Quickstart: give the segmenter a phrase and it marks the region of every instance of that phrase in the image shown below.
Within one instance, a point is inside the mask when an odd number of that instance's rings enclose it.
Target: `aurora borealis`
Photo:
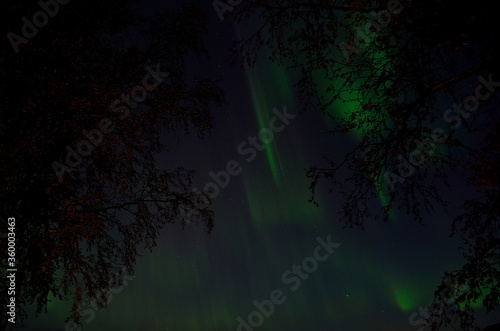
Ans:
[[[223,171],[231,160],[237,161],[241,171],[229,177],[228,185],[219,188],[212,205],[216,216],[213,234],[207,235],[202,226],[194,223],[165,225],[158,238],[158,244],[152,253],[145,250],[137,260],[135,277],[113,296],[107,308],[92,315],[80,330],[165,330],[182,331],[237,330],[240,317],[247,322],[249,314],[256,309],[254,301],[268,300],[278,288],[286,298],[253,330],[343,330],[418,331],[419,327],[410,323],[412,314],[417,313],[415,320],[419,319],[423,308],[427,307],[444,272],[458,268],[463,263],[458,238],[449,238],[449,216],[441,211],[421,225],[406,220],[404,214],[392,210],[389,223],[367,223],[364,230],[343,229],[337,221],[340,196],[323,183],[316,192],[317,207],[308,201],[311,195],[304,169],[324,163],[323,156],[344,155],[361,137],[361,133],[333,138],[326,133],[331,129],[331,119],[315,110],[303,112],[293,88],[294,74],[261,56],[254,67],[230,67],[225,60],[230,42],[242,34],[241,27],[232,25],[228,19],[221,23],[210,2],[197,2],[211,14],[211,29],[207,35],[206,45],[211,55],[210,60],[190,63],[189,70],[192,74],[200,72],[222,77],[228,103],[222,112],[215,114],[215,124],[210,136],[203,139],[187,136],[169,143],[169,151],[158,158],[159,167],[172,168],[180,166],[196,170],[195,187],[200,189],[215,179],[209,174]],[[306,258],[313,256],[320,237],[341,244],[305,278],[295,290],[283,281],[283,275],[297,265],[303,265]],[[64,321],[70,308],[69,303],[54,299],[49,303],[48,312],[26,320],[26,330],[66,330]],[[281,125],[261,148],[253,148],[253,158],[242,152],[242,144],[275,124]],[[330,110],[338,116],[346,116],[356,106],[356,101],[334,103]],[[181,0],[166,4],[153,0],[146,0],[144,11],[177,7]],[[327,97],[325,75],[319,72],[314,75],[317,82],[318,94]],[[294,118],[273,122],[276,113],[285,110]],[[379,204],[385,205],[387,192],[377,183]],[[481,325],[487,325],[497,321],[490,315],[481,321]],[[373,59],[374,67],[380,64],[378,57]]]

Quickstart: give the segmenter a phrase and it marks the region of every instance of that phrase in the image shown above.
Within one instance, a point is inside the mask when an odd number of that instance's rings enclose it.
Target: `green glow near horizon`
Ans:
[[[409,285],[405,286],[400,284],[394,284],[393,287],[393,293],[395,301],[398,307],[404,312],[408,312],[417,308],[419,303],[415,293]]]

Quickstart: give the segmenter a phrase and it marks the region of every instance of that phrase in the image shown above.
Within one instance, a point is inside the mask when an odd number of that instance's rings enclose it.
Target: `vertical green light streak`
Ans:
[[[270,110],[264,96],[259,79],[251,73],[249,67],[245,70],[247,78],[251,93],[259,129],[259,131],[264,128],[267,128],[269,123],[269,112]],[[279,182],[278,173],[274,155],[277,154],[276,151],[275,141],[274,140],[267,144],[264,144],[265,152],[271,173],[276,184],[280,183]],[[271,150],[271,146],[274,146],[275,153]]]
[[[306,202],[309,196],[308,185],[301,169],[292,168],[285,171],[284,155],[279,152],[279,146],[284,140],[286,135],[285,130],[292,130],[285,127],[283,131],[274,133],[274,139],[267,144],[263,144],[266,157],[266,166],[271,176],[262,175],[254,176],[243,175],[244,186],[250,213],[254,224],[260,228],[266,226],[275,225],[284,222],[312,222],[317,224],[318,220],[324,220],[323,213]],[[272,64],[266,64],[265,69],[258,72],[246,68],[246,75],[252,99],[259,131],[270,127],[270,121],[275,115],[272,110],[276,108],[281,112],[283,107],[287,107],[290,112],[294,112],[295,98],[285,69]],[[292,156],[294,163],[300,162],[297,158],[302,155],[300,147],[301,140],[297,138],[294,142],[294,152],[290,154],[287,149],[286,161]],[[271,178],[276,188],[274,190],[268,185]],[[270,105],[269,101],[271,97],[277,104]],[[254,161],[253,167],[259,167],[259,161]],[[270,196],[263,192],[273,192]]]

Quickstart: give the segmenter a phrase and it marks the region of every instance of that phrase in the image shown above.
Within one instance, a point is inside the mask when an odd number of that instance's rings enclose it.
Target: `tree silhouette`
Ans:
[[[90,1],[69,3],[63,6],[54,1],[46,1],[50,6],[49,22],[44,25],[23,28],[22,16],[32,23],[43,9],[28,1],[4,1],[0,6],[2,31],[16,33],[16,37],[3,38],[0,59],[1,120],[0,125],[2,161],[0,168],[2,215],[15,218],[16,254],[15,258],[17,323],[27,315],[23,308],[34,303],[38,314],[46,309],[49,296],[74,301],[67,322],[82,324],[79,309],[85,301],[97,300],[100,308],[106,306],[106,295],[112,285],[123,285],[123,271],[133,276],[133,267],[140,248],[153,249],[157,235],[164,224],[175,222],[187,206],[196,210],[197,221],[202,222],[209,234],[213,227],[213,213],[205,203],[211,200],[203,194],[192,192],[191,183],[195,171],[182,168],[163,170],[157,168],[156,156],[167,150],[166,134],[171,137],[194,133],[202,139],[212,128],[212,112],[224,103],[224,95],[216,80],[200,77],[189,83],[185,77],[185,58],[189,55],[206,56],[201,38],[208,21],[206,14],[195,6],[186,6],[176,13],[159,13],[152,17],[141,17],[128,6],[134,1],[114,0],[108,2]],[[0,302],[5,307],[10,299],[2,294]],[[6,234],[8,223],[2,221],[0,231]],[[0,253],[5,259],[7,246],[2,244]],[[2,293],[8,292],[5,281],[0,287]],[[1,321],[4,328],[8,316],[3,313]]]
[[[380,219],[388,222],[391,210],[401,210],[420,223],[437,208],[446,207],[452,202],[448,197],[453,190],[465,190],[457,180],[450,181],[450,176],[466,178],[472,174],[468,170],[468,158],[474,157],[476,148],[485,147],[479,138],[469,143],[461,137],[465,134],[480,136],[491,129],[496,117],[493,94],[499,85],[500,73],[496,59],[500,51],[490,4],[480,1],[466,7],[447,1],[332,1],[257,0],[240,2],[229,15],[239,24],[249,17],[257,16],[258,27],[234,46],[233,60],[253,65],[261,49],[268,48],[271,52],[270,59],[298,73],[299,77],[295,85],[306,110],[319,108],[325,115],[336,120],[331,135],[349,135],[357,140],[352,151],[336,158],[327,158],[327,165],[308,168],[307,175],[311,180],[312,203],[318,183],[325,180],[342,198],[339,220],[347,227],[363,227],[365,221]],[[460,223],[466,225],[458,230],[463,238],[491,235],[484,241],[463,241],[479,260],[468,259],[461,271],[444,276],[453,278],[454,283],[469,283],[467,293],[449,291],[449,295],[458,295],[453,302],[457,308],[453,313],[464,328],[472,327],[473,317],[467,307],[483,288],[490,293],[484,293],[482,304],[488,309],[496,308],[500,303],[497,292],[491,288],[498,285],[498,220],[495,213],[485,217],[478,211],[486,206],[495,211],[496,194],[491,193],[480,200],[476,197],[464,204],[464,213],[453,222],[454,228]],[[477,177],[489,183],[491,171]],[[477,270],[478,265],[488,259],[488,268]],[[490,163],[481,162],[482,166],[497,167],[496,159]],[[473,227],[480,220],[481,228]]]
[[[445,286],[445,279],[453,279],[460,285],[455,293],[449,292],[439,298],[431,307],[427,325],[433,330],[437,330],[443,325],[452,324],[454,317],[459,316],[461,329],[474,329],[473,323],[474,321],[471,303],[482,303],[488,312],[493,311],[499,305],[500,297],[500,269],[500,224],[499,220],[500,192],[500,180],[495,170],[500,162],[500,126],[498,120],[492,126],[492,131],[485,137],[485,145],[472,153],[469,170],[471,174],[468,178],[468,186],[475,189],[476,194],[465,201],[463,212],[452,221],[452,234],[459,234],[464,244],[463,254],[466,262],[461,269],[446,273],[435,294],[441,293]],[[455,302],[454,306],[443,304],[447,301]]]

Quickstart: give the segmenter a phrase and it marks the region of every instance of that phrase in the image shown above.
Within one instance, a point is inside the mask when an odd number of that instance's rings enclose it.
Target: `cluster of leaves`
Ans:
[[[492,126],[492,131],[485,137],[485,146],[474,152],[469,170],[473,173],[468,179],[470,187],[475,189],[476,195],[466,200],[464,206],[464,211],[452,221],[452,234],[460,234],[464,247],[464,257],[466,262],[460,270],[446,273],[438,289],[442,289],[444,285],[444,279],[451,278],[466,286],[468,290],[450,294],[441,300],[450,300],[454,305],[447,305],[440,303],[441,308],[432,310],[432,315],[428,322],[432,330],[437,330],[443,325],[452,324],[458,315],[461,329],[474,330],[474,316],[471,304],[479,303],[489,312],[495,310],[500,304],[500,184],[498,176],[495,170],[500,162],[500,139],[500,123],[497,119]]]

